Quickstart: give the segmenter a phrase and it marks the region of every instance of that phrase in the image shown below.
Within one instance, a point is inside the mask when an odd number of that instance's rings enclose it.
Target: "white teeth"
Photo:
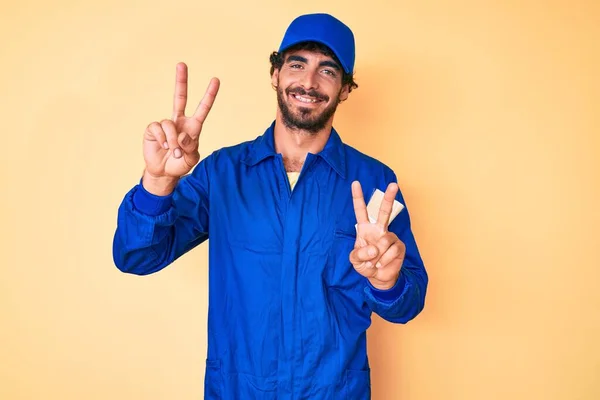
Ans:
[[[303,97],[299,95],[294,95],[294,97],[298,100],[302,102],[309,103],[314,103],[318,100],[314,99],[308,99],[310,98]]]

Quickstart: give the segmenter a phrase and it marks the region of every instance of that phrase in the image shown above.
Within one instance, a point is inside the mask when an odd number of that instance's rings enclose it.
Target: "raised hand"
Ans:
[[[388,231],[389,219],[392,212],[395,197],[398,191],[398,186],[394,183],[389,184],[385,192],[383,200],[379,210],[377,221],[373,223],[369,221],[367,209],[360,183],[356,180],[352,185],[352,192],[353,202],[357,223],[357,237],[354,248],[349,257],[350,261],[358,273],[368,278],[374,287],[383,290],[393,287],[398,278],[406,250],[404,243],[392,232]]]
[[[164,194],[172,189],[173,183],[184,175],[190,172],[200,159],[198,148],[199,138],[205,120],[212,107],[219,89],[220,83],[217,78],[211,79],[205,94],[192,116],[187,117],[185,113],[187,98],[188,76],[187,65],[179,62],[176,67],[176,82],[173,103],[173,111],[171,119],[165,119],[159,122],[152,122],[146,129],[143,142],[143,152],[146,168],[143,181],[145,187],[150,188],[156,194]]]

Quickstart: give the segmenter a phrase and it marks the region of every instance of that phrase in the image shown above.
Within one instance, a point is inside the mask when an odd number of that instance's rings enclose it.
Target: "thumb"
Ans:
[[[185,132],[181,132],[178,136],[178,142],[181,148],[184,152],[189,154],[195,152],[197,148],[197,142],[189,135]]]
[[[379,252],[376,246],[370,245],[356,248],[350,253],[350,261],[353,265],[357,265],[367,261],[373,260],[377,256]]]

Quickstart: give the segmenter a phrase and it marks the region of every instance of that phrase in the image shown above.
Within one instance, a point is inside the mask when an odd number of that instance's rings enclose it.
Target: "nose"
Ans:
[[[302,87],[306,90],[317,89],[318,87],[318,81],[317,76],[315,71],[310,70],[306,70],[306,73],[304,74],[303,75],[300,83]]]

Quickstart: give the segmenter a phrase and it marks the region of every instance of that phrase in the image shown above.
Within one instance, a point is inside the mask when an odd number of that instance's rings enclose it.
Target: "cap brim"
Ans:
[[[298,44],[306,42],[314,42],[319,43],[328,47],[336,56],[339,61],[342,65],[342,67],[346,73],[350,74],[351,72],[348,66],[344,64],[343,58],[336,52],[334,47],[329,43],[321,38],[302,37],[302,38],[295,39],[288,42],[286,42],[285,46],[280,47],[279,52],[281,53],[285,51],[291,47]]]

